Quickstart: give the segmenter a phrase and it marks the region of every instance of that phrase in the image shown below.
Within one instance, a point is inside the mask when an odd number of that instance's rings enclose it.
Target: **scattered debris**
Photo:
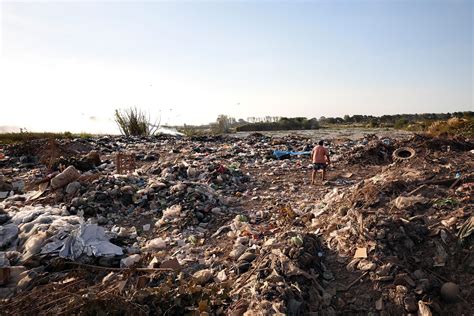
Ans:
[[[205,136],[186,138],[165,135],[145,138],[105,136],[87,139],[49,141],[41,140],[4,147],[0,173],[0,308],[4,314],[97,314],[103,313],[145,315],[153,314],[252,315],[286,314],[293,315],[322,314],[469,314],[472,309],[473,229],[472,199],[474,186],[472,154],[473,140],[440,138],[417,135],[402,138],[368,135],[360,139],[327,139],[333,163],[328,172],[328,181],[310,187],[309,151],[316,140],[301,135],[271,136],[255,133],[247,137]]]
[[[134,154],[127,154],[119,152],[116,156],[116,164],[117,172],[118,174],[131,173],[135,171],[136,167],[136,159]]]

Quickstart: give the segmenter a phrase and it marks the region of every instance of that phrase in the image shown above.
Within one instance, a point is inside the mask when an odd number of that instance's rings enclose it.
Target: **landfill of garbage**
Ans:
[[[58,314],[195,315],[314,315],[357,314],[384,315],[472,315],[474,298],[474,215],[474,143],[472,139],[432,137],[418,134],[392,138],[368,135],[360,139],[338,138],[325,140],[331,157],[326,180],[311,185],[311,163],[309,154],[317,140],[302,135],[272,136],[255,133],[243,138],[224,136],[181,137],[165,135],[149,137],[102,136],[90,139],[39,140],[0,147],[0,315]]]

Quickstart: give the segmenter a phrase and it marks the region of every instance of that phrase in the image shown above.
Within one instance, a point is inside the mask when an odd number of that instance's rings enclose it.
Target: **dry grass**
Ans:
[[[4,144],[4,145],[17,143],[26,142],[38,139],[63,139],[84,138],[90,138],[94,135],[87,133],[74,134],[69,132],[60,133],[40,132],[21,132],[19,133],[4,133],[0,134],[0,144]]]
[[[452,118],[446,121],[437,121],[432,123],[427,129],[427,133],[434,136],[446,135],[449,136],[462,136],[472,138],[474,135],[474,120],[470,119],[471,120],[459,118]]]

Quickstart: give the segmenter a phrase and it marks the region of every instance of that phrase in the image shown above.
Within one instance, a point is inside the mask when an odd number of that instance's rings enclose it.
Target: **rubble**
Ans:
[[[201,137],[187,138],[167,136],[132,138],[110,136],[50,142],[40,140],[6,147],[0,171],[0,203],[0,308],[4,314],[94,314],[98,313],[143,314],[263,315],[278,314],[447,314],[469,314],[474,300],[470,276],[473,270],[473,175],[473,140],[434,138],[418,134],[408,138],[366,136],[361,139],[336,138],[327,140],[333,163],[328,171],[328,181],[310,187],[309,157],[304,155],[316,140],[301,135],[271,136],[256,133],[246,137]],[[116,166],[118,152],[123,157],[134,157],[133,165]],[[278,160],[274,153],[298,153]]]
[[[56,176],[52,179],[51,180],[51,187],[54,189],[62,188],[63,187],[78,179],[80,176],[79,172],[76,170],[74,166],[69,166],[62,172]]]

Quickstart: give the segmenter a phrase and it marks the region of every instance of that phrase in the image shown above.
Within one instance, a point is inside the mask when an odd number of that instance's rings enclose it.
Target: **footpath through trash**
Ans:
[[[255,133],[245,138],[164,136],[132,138],[106,136],[89,139],[57,140],[37,140],[24,144],[1,146],[0,173],[0,315],[49,314],[204,315],[292,315],[325,314],[418,315],[472,315],[474,296],[473,205],[474,199],[474,142],[468,139],[452,138],[434,138],[422,135],[387,138],[370,135],[358,140],[343,138],[325,140],[332,156],[326,179],[310,186],[312,168],[308,153],[318,140],[296,135],[273,137]]]

